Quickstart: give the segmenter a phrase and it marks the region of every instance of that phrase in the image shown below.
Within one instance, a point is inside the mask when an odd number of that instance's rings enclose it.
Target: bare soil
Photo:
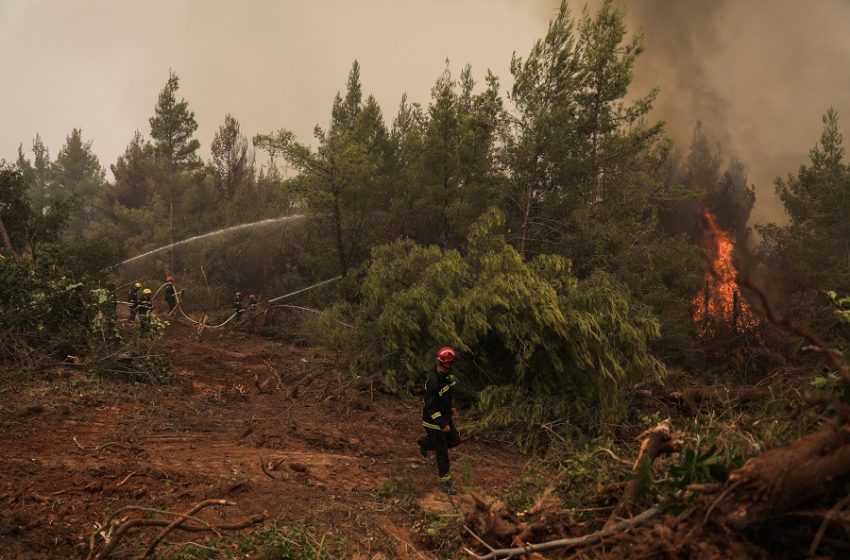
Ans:
[[[57,367],[28,380],[6,383],[0,390],[0,559],[86,558],[90,533],[116,509],[130,504],[182,512],[204,499],[225,498],[238,502],[238,507],[220,509],[221,522],[232,522],[265,512],[268,524],[308,527],[312,534],[345,540],[346,557],[372,558],[378,551],[399,557],[433,546],[421,525],[421,516],[398,507],[377,491],[390,479],[409,481],[424,504],[452,507],[436,490],[436,469],[433,459],[421,459],[415,441],[421,434],[419,405],[377,391],[369,379],[355,379],[322,349],[297,347],[235,331],[208,331],[203,341],[190,341],[188,325],[171,325],[162,344],[173,365],[174,385],[158,386],[94,380],[78,369]],[[465,488],[496,495],[520,476],[528,460],[510,447],[469,440],[452,452],[456,478]],[[112,557],[125,558],[137,556],[154,534],[150,530],[130,536]],[[165,541],[190,541],[190,536],[175,531]],[[158,550],[170,550],[165,542]]]

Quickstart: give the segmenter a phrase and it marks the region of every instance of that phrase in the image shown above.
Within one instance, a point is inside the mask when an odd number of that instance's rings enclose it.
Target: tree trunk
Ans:
[[[0,238],[2,238],[3,244],[11,254],[13,258],[17,259],[18,256],[14,249],[4,223],[0,215]]]
[[[169,224],[171,248],[170,251],[170,270],[175,271],[174,248],[174,179],[173,162],[169,160],[169,186],[170,208]]]
[[[770,450],[754,458],[730,475],[725,496],[717,509],[720,521],[725,525],[738,529],[743,529],[754,524],[768,520],[793,510],[812,500],[826,495],[842,486],[850,477],[850,424],[805,436],[781,447]]]
[[[347,260],[345,256],[341,219],[341,213],[338,192],[334,191],[334,209],[334,222],[337,248],[341,274],[344,275],[347,273]]]
[[[526,198],[523,209],[523,219],[521,227],[521,234],[519,246],[519,252],[522,259],[526,261],[526,242],[527,242],[531,208],[533,196],[533,188],[528,188],[526,192]]]

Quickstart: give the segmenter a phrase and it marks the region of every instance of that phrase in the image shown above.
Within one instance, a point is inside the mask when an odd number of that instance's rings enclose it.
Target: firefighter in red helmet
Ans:
[[[426,458],[429,451],[435,451],[440,485],[441,489],[451,495],[456,494],[450,471],[448,449],[459,445],[461,441],[453,420],[457,413],[453,405],[453,388],[457,381],[451,371],[458,354],[453,347],[446,346],[439,349],[436,354],[436,364],[426,381],[425,386],[422,422],[426,435],[418,441],[421,455]]]

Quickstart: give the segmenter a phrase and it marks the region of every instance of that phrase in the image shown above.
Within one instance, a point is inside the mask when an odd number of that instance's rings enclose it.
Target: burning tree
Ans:
[[[703,209],[707,267],[704,289],[700,291],[694,299],[694,318],[699,336],[704,339],[724,331],[746,332],[758,324],[748,303],[741,295],[737,279],[738,274],[733,259],[735,244],[730,234],[719,227],[713,214],[707,209]]]

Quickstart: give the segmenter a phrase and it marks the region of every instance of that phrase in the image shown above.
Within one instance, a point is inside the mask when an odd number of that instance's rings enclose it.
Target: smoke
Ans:
[[[660,85],[654,116],[665,121],[680,150],[687,150],[696,121],[702,121],[704,131],[721,145],[725,156],[741,159],[747,168],[749,182],[755,185],[757,199],[750,223],[785,222],[784,210],[774,191],[774,178],[796,172],[818,140],[822,127],[821,116],[833,105],[845,119],[850,118],[850,72],[845,71],[850,57],[850,3],[843,0],[822,0],[803,2],[792,0],[629,0],[625,5],[630,30],[643,30],[645,51],[636,68],[633,93],[638,96]]]
[[[326,126],[335,93],[344,87],[352,61],[359,59],[364,92],[376,96],[386,119],[391,121],[405,92],[411,101],[427,104],[433,84],[442,73],[447,57],[456,76],[467,62],[480,83],[489,68],[506,80],[512,51],[522,52],[547,29],[540,2],[533,7],[517,0],[434,0],[424,3],[389,0],[327,0],[320,2],[193,0],[147,0],[143,2],[116,2],[112,0],[77,0],[68,3],[45,0],[0,0],[0,52],[5,53],[0,94],[0,158],[14,160],[19,142],[27,151],[37,131],[55,157],[72,127],[80,127],[105,167],[121,155],[136,129],[147,135],[157,96],[172,69],[180,76],[180,96],[185,98],[196,117],[202,157],[208,158],[211,139],[227,113],[238,119],[247,137],[285,127],[309,144],[315,124]]]
[[[534,40],[545,34],[547,22],[556,14],[559,0],[436,0],[423,4],[392,0],[332,1],[308,3],[261,0],[236,4],[222,0],[152,1],[120,4],[111,0],[81,0],[66,3],[37,0],[0,0],[0,50],[6,53],[0,97],[0,157],[13,160],[19,142],[27,148],[38,131],[55,157],[71,127],[81,127],[105,166],[113,163],[137,129],[147,133],[156,97],[172,68],[181,76],[181,93],[197,116],[203,157],[208,157],[210,140],[228,112],[239,119],[247,136],[285,126],[309,143],[314,124],[326,124],[333,95],[343,87],[352,60],[361,61],[364,91],[375,94],[389,121],[403,93],[425,104],[447,56],[456,72],[469,61],[479,82],[488,67],[500,76],[504,90],[510,88],[509,64],[512,51],[524,57]],[[833,105],[846,117],[850,116],[850,72],[845,71],[850,57],[850,1],[834,0],[620,0],[626,8],[630,30],[643,29],[646,51],[637,64],[633,93],[638,96],[660,86],[654,117],[665,120],[680,149],[687,149],[696,120],[703,121],[703,130],[722,143],[726,156],[742,159],[758,192],[753,222],[782,221],[784,214],[772,188],[775,177],[795,172],[820,137],[822,114]],[[570,0],[575,14],[580,14],[586,0]]]

